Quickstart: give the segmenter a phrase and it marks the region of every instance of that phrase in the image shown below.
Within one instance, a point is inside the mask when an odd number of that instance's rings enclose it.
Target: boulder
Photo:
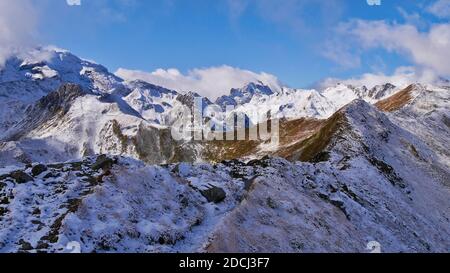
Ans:
[[[31,171],[32,175],[36,177],[37,176],[41,174],[46,171],[48,170],[47,166],[42,164],[37,164],[39,165],[34,166]]]
[[[10,177],[14,179],[18,184],[26,183],[32,181],[33,181],[33,177],[32,177],[23,171],[17,170],[19,171],[15,171],[10,174]]]
[[[205,190],[201,190],[200,193],[206,198],[208,202],[219,203],[223,201],[226,197],[226,192],[221,188],[211,185],[209,186],[211,187]]]
[[[111,169],[114,164],[115,164],[115,160],[105,155],[101,155],[97,157],[96,162],[92,165],[92,169],[94,170],[98,170],[101,169],[106,170]]]

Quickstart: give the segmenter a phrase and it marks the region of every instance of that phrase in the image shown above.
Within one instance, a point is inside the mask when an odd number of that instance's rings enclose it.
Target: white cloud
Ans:
[[[71,6],[80,6],[81,4],[81,0],[66,0],[67,4]]]
[[[344,68],[355,68],[361,66],[361,60],[358,54],[355,54],[356,48],[351,44],[341,42],[341,37],[339,37],[335,40],[325,41],[322,46],[322,56],[331,60],[335,62]]]
[[[418,12],[412,12],[410,13],[401,7],[398,7],[397,9],[399,13],[403,18],[407,24],[415,25],[416,26],[420,28],[423,28],[427,26],[427,23]]]
[[[338,42],[335,47],[342,47],[341,43],[353,45],[352,50],[358,52],[357,48],[365,50],[375,48],[383,48],[388,51],[402,54],[406,56],[415,64],[419,67],[425,70],[431,70],[442,76],[450,76],[450,62],[445,61],[450,59],[450,24],[440,24],[432,25],[428,32],[420,32],[415,25],[389,23],[385,21],[376,21],[354,20],[348,23],[341,24],[338,31],[341,38],[336,40]],[[334,59],[340,59],[344,60],[349,57],[342,53],[340,56],[334,56]],[[347,50],[345,54],[350,54]]]
[[[195,69],[188,71],[186,75],[175,69],[159,69],[153,72],[145,72],[120,68],[115,74],[126,80],[142,80],[171,89],[181,92],[192,91],[197,92],[202,95],[214,99],[222,95],[229,94],[230,89],[241,87],[250,82],[256,82],[260,81],[265,84],[276,90],[280,87],[280,82],[276,77],[270,74],[262,72],[258,74],[250,71],[228,66],[220,66],[201,69]]]
[[[2,66],[8,57],[15,52],[20,51],[30,46],[32,46],[35,40],[35,35],[38,23],[36,10],[30,0],[16,0],[12,1],[6,0],[0,0],[0,66]]]
[[[321,89],[332,86],[338,83],[349,84],[349,85],[360,86],[364,85],[369,88],[387,83],[393,84],[399,87],[403,87],[413,83],[424,83],[424,84],[437,82],[439,79],[434,71],[428,70],[424,70],[418,69],[414,67],[400,67],[391,75],[387,75],[383,73],[368,73],[361,75],[361,76],[343,80],[343,79],[332,78],[328,78],[324,80],[317,84],[317,88]]]
[[[446,19],[450,18],[450,0],[439,0],[435,2],[427,8],[427,11],[432,14],[439,18]]]

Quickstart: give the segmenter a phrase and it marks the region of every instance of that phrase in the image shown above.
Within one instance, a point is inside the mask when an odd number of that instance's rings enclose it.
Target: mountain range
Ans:
[[[368,252],[367,243],[377,241],[385,252],[449,252],[450,245],[450,89],[448,83],[438,84],[412,83],[408,86],[395,86],[389,83],[372,87],[337,84],[322,90],[295,89],[283,86],[272,88],[259,81],[229,90],[230,94],[213,101],[194,92],[179,92],[143,81],[127,81],[111,73],[103,66],[80,58],[65,50],[45,47],[9,58],[0,70],[0,252],[64,252],[68,243],[79,242],[82,252]],[[221,120],[233,118],[238,113],[246,116],[245,132],[267,120],[254,117],[254,113],[269,113],[281,126],[277,145],[265,140],[176,140],[170,132],[181,118],[180,109],[193,108],[199,99],[206,106],[216,106],[223,110],[231,106],[235,110],[212,118]]]

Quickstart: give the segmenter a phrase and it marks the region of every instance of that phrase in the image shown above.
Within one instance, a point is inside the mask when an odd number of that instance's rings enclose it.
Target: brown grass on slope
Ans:
[[[396,111],[400,109],[412,101],[412,94],[411,94],[414,88],[414,85],[409,86],[403,90],[383,100],[382,100],[375,104],[376,107],[383,111],[388,112],[392,112]]]
[[[240,158],[257,154],[259,151],[259,146],[264,142],[260,140],[250,140],[233,141],[208,141],[203,143],[205,148],[203,152],[203,159],[210,161],[219,162],[223,160],[230,160]],[[268,155],[285,156],[291,155],[288,153],[280,153],[280,150],[288,150],[290,146],[295,146],[318,131],[326,121],[308,118],[300,118],[302,119],[290,120],[280,120],[280,147],[278,151],[274,152],[267,152]],[[247,131],[247,137],[248,135],[248,128]]]
[[[338,130],[339,131],[346,123],[346,118],[342,112],[337,112],[322,125],[317,132],[308,138],[289,147],[281,149],[277,152],[277,155],[288,159],[292,161],[300,160],[301,161],[316,162],[328,160],[328,155],[325,150],[331,142],[332,138]]]

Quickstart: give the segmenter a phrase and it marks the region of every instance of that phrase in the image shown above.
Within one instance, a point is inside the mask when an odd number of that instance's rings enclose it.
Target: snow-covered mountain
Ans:
[[[110,73],[102,66],[79,58],[67,51],[48,47],[46,48],[38,48],[25,54],[8,59],[4,67],[0,69],[0,110],[0,135],[23,117],[26,107],[51,92],[55,90],[64,83],[72,83],[80,85],[84,89],[94,93],[103,93],[114,89],[121,85],[122,80]]]
[[[278,90],[271,90],[267,85],[251,83],[242,88],[231,90],[230,95],[221,97],[217,99],[216,103],[224,109],[228,106],[233,106],[236,108],[234,112],[244,113],[252,119],[253,123],[262,122],[261,118],[259,118],[252,113],[260,113],[271,112],[273,117],[293,119],[301,117],[306,117],[324,119],[329,117],[339,109],[353,100],[358,99],[362,99],[370,103],[374,103],[393,94],[396,91],[400,90],[403,87],[396,87],[389,83],[368,89],[366,86],[356,87],[349,85],[339,84],[320,91],[314,90],[296,89],[283,87]]]
[[[0,72],[0,93],[2,97],[0,117],[0,138],[3,142],[0,148],[0,166],[22,163],[56,161],[65,160],[102,153],[130,156],[152,163],[163,163],[172,161],[179,157],[174,151],[187,145],[171,140],[168,132],[171,125],[180,120],[180,113],[185,107],[192,108],[196,97],[202,99],[204,107],[213,104],[210,100],[195,93],[181,94],[171,90],[141,81],[126,82],[109,72],[101,65],[77,57],[67,51],[48,47],[36,49],[26,54],[10,58]],[[232,89],[229,96],[219,98],[216,103],[220,107],[237,106],[231,116],[237,112],[246,114],[252,124],[263,121],[258,117],[253,119],[254,113],[264,114],[270,110],[275,117],[295,119],[301,117],[326,118],[330,116],[338,109],[355,98],[373,99],[374,97],[383,98],[387,89],[392,90],[392,86],[383,89],[383,96],[378,92],[360,92],[355,88],[347,86],[339,86],[320,92],[313,90],[305,90],[285,88],[274,90],[260,83],[250,83],[244,87]],[[193,161],[201,159],[197,156],[200,152],[201,148],[189,144],[189,157],[182,157]],[[159,141],[152,141],[151,151],[144,151],[138,146],[147,141],[142,141],[143,135]],[[233,117],[222,115],[214,118],[220,122]],[[60,89],[65,84],[75,84],[80,87],[71,86]],[[350,93],[344,100],[341,93]]]
[[[242,88],[235,88],[231,90],[229,96],[223,96],[217,99],[215,103],[225,109],[227,105],[228,106],[234,106],[246,104],[250,102],[255,96],[260,97],[273,95],[274,91],[267,86],[262,83],[250,83]]]
[[[327,252],[365,252],[368,241],[378,241],[385,252],[448,252],[450,247],[450,154],[447,147],[450,139],[450,87],[419,84],[397,87],[388,83],[371,88],[338,84],[323,90],[307,90],[284,87],[275,90],[260,83],[252,83],[231,90],[229,96],[220,97],[215,103],[219,108],[235,107],[234,113],[244,113],[254,125],[263,120],[254,118],[254,112],[265,115],[270,110],[272,117],[280,118],[280,142],[275,146],[262,140],[222,141],[182,141],[173,139],[170,128],[181,119],[181,109],[194,107],[196,98],[202,99],[204,108],[214,103],[194,92],[184,94],[142,81],[125,81],[110,73],[103,66],[81,59],[66,51],[53,48],[39,48],[29,53],[10,58],[0,70],[0,252],[64,252],[68,242],[80,242],[82,252]],[[225,114],[214,119],[229,119]]]

